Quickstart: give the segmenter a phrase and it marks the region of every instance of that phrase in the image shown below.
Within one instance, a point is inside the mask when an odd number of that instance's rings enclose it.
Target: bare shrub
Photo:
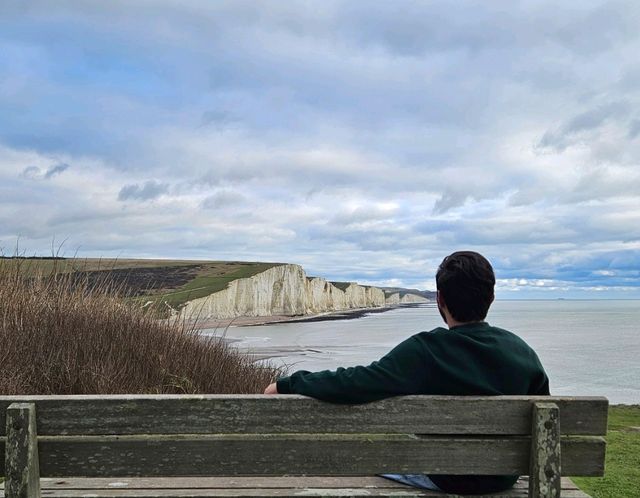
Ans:
[[[30,263],[12,261],[11,265],[0,260],[0,394],[98,394],[155,393],[261,393],[265,386],[281,373],[276,367],[254,364],[251,358],[232,349],[220,338],[200,335],[194,327],[178,321],[161,321],[155,318],[151,310],[142,310],[138,301],[125,298],[106,280],[96,283],[52,271],[46,275],[25,267]]]

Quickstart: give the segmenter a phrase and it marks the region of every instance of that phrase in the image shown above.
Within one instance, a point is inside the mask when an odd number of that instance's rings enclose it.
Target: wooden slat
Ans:
[[[259,477],[243,476],[237,477],[222,476],[218,477],[166,477],[144,478],[42,478],[42,488],[59,489],[118,489],[122,488],[137,489],[179,488],[183,489],[194,488],[284,488],[306,487],[325,488],[375,488],[406,488],[403,484],[376,476],[348,476],[344,477],[328,476],[295,476]]]
[[[373,476],[348,476],[344,477],[328,476],[282,476],[258,477],[244,476],[236,477],[223,476],[219,477],[160,477],[148,478],[142,477],[116,478],[85,478],[81,477],[69,478],[41,478],[42,489],[142,489],[175,488],[179,489],[198,488],[281,488],[311,487],[318,488],[374,488],[405,488],[406,486],[391,480]],[[562,477],[561,482],[562,490],[577,490],[578,488],[569,477]],[[528,476],[522,476],[514,487],[528,490]],[[4,486],[0,482],[0,489]]]
[[[117,480],[101,478],[88,478],[42,479],[42,488],[45,496],[60,498],[67,496],[71,497],[94,496],[117,497],[192,496],[257,496],[314,496],[339,496],[349,492],[348,496],[366,495],[371,496],[399,496],[402,492],[406,496],[448,496],[441,493],[433,493],[414,489],[379,477],[328,477],[307,476],[303,477],[246,477],[232,478],[228,477],[206,478],[130,478]],[[522,478],[512,490],[490,496],[508,498],[527,497],[527,478]],[[568,478],[562,478],[562,496],[569,498],[575,497],[586,498]]]
[[[363,405],[335,405],[300,396],[224,395],[191,396],[173,395],[128,395],[121,396],[0,396],[0,428],[3,432],[6,407],[13,402],[20,401],[37,403],[39,433],[45,435],[173,434],[244,433],[391,433],[528,435],[531,430],[531,406],[534,401],[555,402],[560,408],[562,435],[605,435],[608,403],[605,397],[533,397],[511,396],[489,397],[413,396],[398,397]]]
[[[234,487],[239,488],[293,488],[297,487],[332,488],[354,487],[404,488],[404,485],[391,480],[373,476],[266,476],[255,477],[249,476],[221,476],[217,477],[131,477],[120,478],[80,477],[57,477],[41,478],[41,489],[119,489],[123,488],[132,489],[171,489],[208,488],[213,489]],[[579,489],[570,478],[562,477],[562,489]],[[518,488],[527,489],[528,477],[522,475],[514,487]],[[4,483],[0,481],[0,490],[4,490]]]
[[[524,437],[499,438],[391,435],[235,435],[154,436],[72,436],[39,438],[41,476],[133,476],[238,475],[242,474],[265,475],[313,474],[324,475],[358,475],[391,472],[416,472],[454,474],[528,474],[530,438]],[[602,475],[605,443],[601,437],[566,437],[562,444],[562,468],[565,475]]]
[[[165,498],[178,497],[182,498],[197,497],[261,497],[298,498],[302,496],[307,497],[344,497],[367,496],[400,498],[405,497],[458,497],[458,495],[448,495],[438,492],[425,491],[409,488],[401,490],[348,488],[337,489],[313,488],[273,489],[188,489],[116,490],[112,489],[102,490],[93,490],[89,493],[85,490],[55,490],[45,496],[56,498]],[[528,496],[523,492],[514,494],[482,495],[498,498],[523,498]]]

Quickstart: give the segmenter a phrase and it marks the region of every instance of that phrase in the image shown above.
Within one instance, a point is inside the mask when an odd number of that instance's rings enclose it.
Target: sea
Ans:
[[[552,395],[583,396],[606,396],[612,404],[640,404],[640,300],[496,300],[490,310],[487,320],[492,325],[507,329],[517,334],[534,348],[549,376]],[[254,355],[260,361],[268,361],[277,366],[284,366],[290,372],[302,369],[313,371],[368,364],[384,355],[398,343],[416,333],[444,325],[435,304],[427,303],[411,307],[395,308],[383,313],[374,313],[353,319],[273,324],[202,331],[209,334],[224,335],[236,348]]]

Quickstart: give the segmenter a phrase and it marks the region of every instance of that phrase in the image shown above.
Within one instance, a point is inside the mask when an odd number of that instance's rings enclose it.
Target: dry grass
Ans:
[[[55,271],[34,276],[34,272],[19,265],[5,265],[0,262],[0,394],[97,394],[152,393],[258,393],[280,373],[277,368],[253,364],[249,357],[231,350],[222,339],[200,336],[195,329],[177,321],[164,322],[154,319],[151,310],[143,310],[132,300],[123,299],[119,290],[107,281],[89,283]]]

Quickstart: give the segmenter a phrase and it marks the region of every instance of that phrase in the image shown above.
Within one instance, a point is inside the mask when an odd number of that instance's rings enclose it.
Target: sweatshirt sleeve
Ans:
[[[278,379],[277,384],[278,392],[282,394],[300,394],[335,403],[364,403],[399,395],[417,394],[422,393],[426,382],[429,359],[424,348],[414,335],[400,344],[378,361],[373,362],[368,366],[359,366],[347,368],[339,368],[334,371],[327,370],[318,372],[298,371],[289,376]]]

